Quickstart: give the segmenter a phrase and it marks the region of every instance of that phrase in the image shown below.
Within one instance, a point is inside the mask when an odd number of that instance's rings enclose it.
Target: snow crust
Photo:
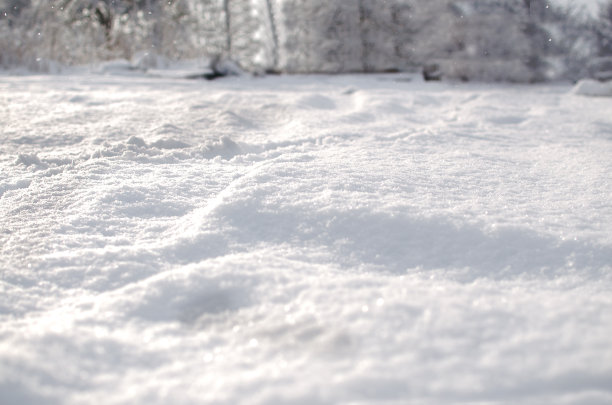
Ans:
[[[610,99],[578,97],[565,85],[529,86],[426,84],[409,75],[236,78],[213,82],[119,76],[71,76],[0,76],[0,399],[7,404],[302,404],[510,403],[601,404],[612,402],[612,119]]]

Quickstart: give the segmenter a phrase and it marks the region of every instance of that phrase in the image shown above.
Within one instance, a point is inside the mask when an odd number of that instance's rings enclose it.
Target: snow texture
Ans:
[[[612,120],[610,99],[579,97],[566,85],[519,86],[425,83],[407,75],[238,78],[209,82],[133,76],[78,75],[74,76],[0,76],[0,400],[4,404],[436,404],[450,403],[601,404],[612,403]]]

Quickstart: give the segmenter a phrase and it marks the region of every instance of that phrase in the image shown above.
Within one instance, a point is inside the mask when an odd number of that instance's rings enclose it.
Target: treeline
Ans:
[[[144,67],[159,64],[165,60],[206,59],[212,61],[231,60],[246,70],[254,72],[309,73],[373,72],[423,69],[431,78],[446,77],[467,80],[476,80],[529,82],[563,78],[574,79],[589,75],[589,63],[596,57],[612,56],[612,0],[605,3],[595,19],[578,11],[551,5],[545,0],[114,0],[0,0],[0,68],[22,66],[35,70],[50,70],[54,64],[79,65],[120,58],[139,61]]]

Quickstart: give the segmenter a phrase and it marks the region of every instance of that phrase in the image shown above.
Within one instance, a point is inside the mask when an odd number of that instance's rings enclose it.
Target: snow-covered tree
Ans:
[[[260,55],[264,47],[261,29],[265,16],[259,14],[257,4],[251,0],[223,0],[226,25],[226,33],[228,36],[228,47],[226,56],[248,70],[261,70],[263,66],[263,62]]]
[[[258,72],[269,70],[288,72],[371,72],[409,69],[430,64],[446,77],[461,79],[531,81],[576,74],[594,50],[588,44],[596,42],[599,55],[609,55],[612,50],[611,28],[612,0],[602,7],[599,22],[591,29],[573,14],[554,8],[545,0],[190,0],[0,0],[0,66],[24,65],[34,69],[48,69],[54,61],[65,64],[82,64],[117,58],[140,61],[143,68],[167,60],[206,58],[218,61],[231,59],[247,70]]]
[[[383,2],[372,0],[359,0],[360,16],[360,27],[362,47],[362,70],[366,72],[396,70],[402,69],[413,64],[413,53],[409,50],[414,39],[415,29],[412,19],[412,15],[416,6],[414,1],[404,0],[390,0]]]
[[[358,1],[341,1],[333,2],[322,0],[314,0],[307,2],[299,0],[284,0],[281,7],[281,21],[279,34],[280,42],[280,69],[287,72],[341,72],[361,70],[361,45],[359,27],[359,16]]]
[[[506,80],[523,82],[541,80],[545,78],[546,62],[545,58],[549,36],[540,21],[539,0],[534,0],[521,2],[498,0],[444,1],[440,0],[416,12],[415,20],[424,27],[417,30],[416,58],[427,64],[435,65],[442,76],[466,80],[485,80],[489,81]],[[546,4],[541,9],[546,10]]]
[[[598,16],[595,27],[597,43],[597,48],[598,56],[607,57],[612,57],[612,0],[608,0],[607,2],[600,5]]]
[[[271,0],[261,0],[256,2],[254,12],[260,21],[260,25],[257,36],[261,43],[260,53],[257,55],[257,59],[265,71],[277,72],[279,68],[280,50],[278,19],[279,11],[278,6],[278,2]]]

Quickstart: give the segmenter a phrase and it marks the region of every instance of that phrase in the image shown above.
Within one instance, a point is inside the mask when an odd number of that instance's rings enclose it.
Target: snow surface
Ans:
[[[573,90],[575,94],[587,96],[598,97],[612,97],[612,81],[603,82],[591,79],[584,79],[576,83]]]
[[[568,85],[524,86],[424,83],[411,76],[326,76],[238,78],[210,82],[128,76],[77,75],[73,76],[0,76],[0,402],[7,404],[380,404],[507,403],[612,404],[612,99],[575,96]]]

